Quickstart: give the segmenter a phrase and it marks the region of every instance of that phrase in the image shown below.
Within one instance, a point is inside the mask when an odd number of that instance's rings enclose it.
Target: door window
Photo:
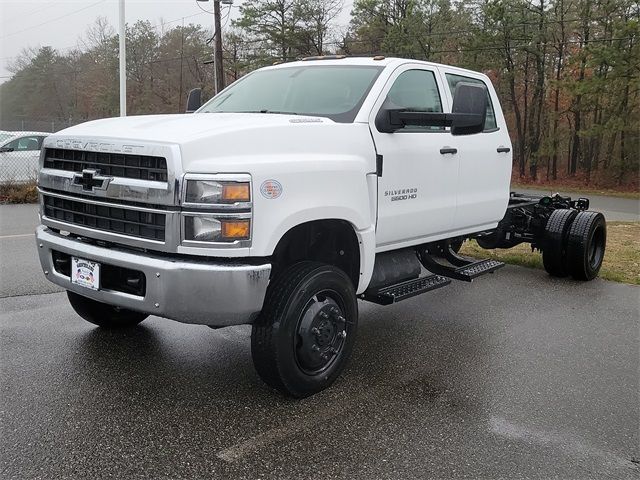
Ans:
[[[497,129],[497,122],[489,91],[486,85],[483,81],[473,78],[464,76],[451,74],[447,73],[446,76],[448,84],[452,97],[455,95],[455,90],[458,83],[463,82],[483,85],[487,91],[487,108],[484,131],[491,131]]]
[[[31,151],[40,150],[43,138],[39,136],[30,136],[28,137],[22,137],[14,140],[6,144],[4,148],[10,148],[16,151]]]
[[[400,74],[389,91],[385,103],[386,108],[400,108],[412,111],[441,113],[443,111],[441,99],[434,73],[426,70],[409,70]],[[406,126],[400,131],[442,131],[443,127]]]

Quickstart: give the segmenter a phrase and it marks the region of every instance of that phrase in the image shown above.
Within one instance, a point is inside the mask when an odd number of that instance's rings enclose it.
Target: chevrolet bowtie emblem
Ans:
[[[99,176],[99,171],[91,169],[84,169],[81,174],[79,173],[75,174],[73,180],[73,185],[81,185],[83,191],[92,191],[95,189],[99,189],[103,190],[106,189],[110,180],[110,177]]]

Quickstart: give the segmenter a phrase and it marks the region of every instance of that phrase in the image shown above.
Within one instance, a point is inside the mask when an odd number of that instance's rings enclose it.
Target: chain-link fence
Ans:
[[[47,132],[28,132],[24,131],[16,132],[12,132],[0,131],[0,183],[4,184],[13,183],[26,183],[36,180],[40,153],[43,141],[49,133]]]
[[[4,119],[0,120],[0,185],[29,183],[36,180],[41,147],[45,138],[52,133],[63,129],[76,123],[71,121],[50,120],[42,119]]]

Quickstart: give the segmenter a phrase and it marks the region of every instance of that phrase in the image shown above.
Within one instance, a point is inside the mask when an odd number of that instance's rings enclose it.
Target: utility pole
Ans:
[[[221,33],[221,15],[220,0],[213,0],[214,6],[214,68],[215,90],[216,94],[220,92],[225,86],[223,66],[222,31]]]
[[[126,39],[125,16],[125,0],[120,0],[119,3],[119,84],[120,106],[120,116],[126,116],[126,45],[125,41]]]

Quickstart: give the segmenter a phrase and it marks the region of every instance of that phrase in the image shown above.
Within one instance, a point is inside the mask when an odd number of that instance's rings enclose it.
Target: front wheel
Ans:
[[[117,307],[99,302],[77,294],[67,290],[68,299],[72,307],[77,314],[87,321],[106,329],[114,329],[132,327],[138,324],[147,318],[147,314],[137,312]]]
[[[252,329],[251,346],[254,365],[261,378],[270,386],[291,397],[302,398],[312,395],[330,386],[344,369],[354,345],[358,315],[356,295],[352,282],[344,272],[336,267],[316,262],[305,261],[293,265],[281,273],[269,287],[263,310]]]

